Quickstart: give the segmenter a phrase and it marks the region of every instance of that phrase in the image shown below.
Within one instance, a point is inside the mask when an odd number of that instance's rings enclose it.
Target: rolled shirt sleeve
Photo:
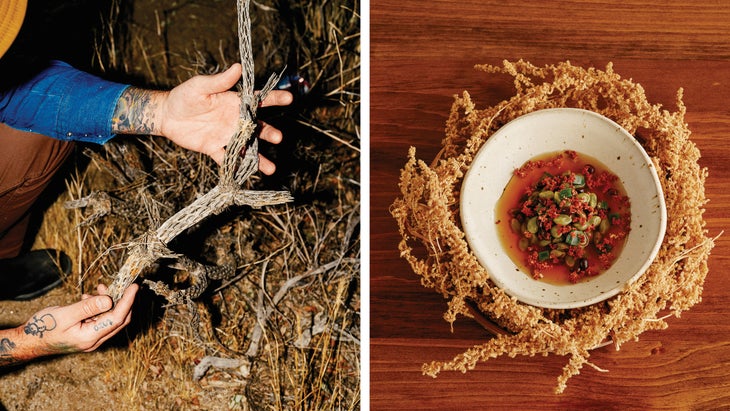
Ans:
[[[12,89],[0,92],[0,121],[14,128],[37,133],[61,140],[72,140],[102,144],[114,137],[112,130],[112,117],[118,100],[125,89],[130,86],[105,80],[76,69],[65,63],[53,60],[50,65],[30,80]]]

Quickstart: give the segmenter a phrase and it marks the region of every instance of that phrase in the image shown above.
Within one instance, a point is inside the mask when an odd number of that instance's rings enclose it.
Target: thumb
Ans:
[[[240,63],[235,63],[224,72],[208,76],[202,78],[206,81],[202,82],[203,86],[204,92],[208,94],[215,94],[227,91],[234,87],[241,77],[242,71],[242,67]]]
[[[80,319],[87,319],[98,315],[108,311],[113,307],[112,299],[106,295],[97,295],[82,300],[70,306],[75,310],[74,314]]]

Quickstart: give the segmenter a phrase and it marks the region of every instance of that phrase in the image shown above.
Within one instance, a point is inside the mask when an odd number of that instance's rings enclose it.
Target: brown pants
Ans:
[[[29,225],[32,208],[41,194],[72,151],[73,143],[61,141],[39,134],[20,131],[0,123],[0,258],[16,257],[21,252]]]

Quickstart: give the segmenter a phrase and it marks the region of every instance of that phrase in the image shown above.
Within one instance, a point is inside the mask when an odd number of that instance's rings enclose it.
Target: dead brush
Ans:
[[[262,29],[273,37],[255,48],[271,58],[267,71],[279,71],[284,64],[311,80],[312,92],[303,98],[283,130],[297,165],[283,181],[299,201],[274,210],[235,209],[185,232],[186,240],[170,245],[205,262],[227,261],[235,267],[235,277],[215,283],[197,302],[202,326],[199,341],[191,325],[187,306],[168,306],[161,315],[152,303],[142,303],[133,321],[144,324],[125,348],[109,350],[113,368],[122,372],[108,374],[121,387],[115,402],[129,409],[312,409],[358,409],[360,401],[359,234],[359,18],[357,2],[284,2],[254,5],[254,40]],[[79,226],[89,215],[73,210],[73,220],[62,227],[69,214],[57,204],[48,212],[59,216],[41,236],[72,254],[78,275],[70,285],[77,293],[88,292],[98,282],[110,283],[124,262],[123,247],[109,248],[111,244],[124,245],[140,235],[151,222],[163,220],[214,187],[218,178],[214,162],[206,157],[174,147],[163,139],[117,139],[108,145],[85,152],[91,163],[70,180],[67,200],[80,200],[95,191],[108,191],[116,205],[141,204],[134,214],[123,215],[112,212],[91,224]],[[99,43],[98,57],[108,72],[133,76],[161,86],[175,85],[192,73],[210,72],[238,58],[227,40],[216,41],[214,50],[199,49],[202,42],[188,40],[185,50],[160,40],[164,30],[172,30],[186,5],[170,13],[171,2],[149,2],[158,23],[143,29],[121,2],[109,24],[108,39]],[[173,275],[162,263],[153,266],[152,279]],[[245,185],[252,189],[272,183],[254,175]],[[188,279],[179,275],[177,280],[183,287]],[[141,0],[136,0],[135,9],[142,10]]]

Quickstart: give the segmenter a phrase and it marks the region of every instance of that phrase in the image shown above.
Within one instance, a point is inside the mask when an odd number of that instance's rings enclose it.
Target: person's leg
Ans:
[[[56,140],[39,134],[20,131],[0,123],[0,284],[5,288],[7,282],[11,281],[17,284],[19,275],[31,281],[43,282],[48,279],[36,278],[43,273],[36,268],[47,265],[48,254],[30,253],[27,257],[20,255],[27,231],[33,205],[72,152],[73,143]],[[27,286],[20,296],[28,298]],[[11,293],[0,297],[12,298],[16,297]],[[40,284],[41,289],[49,284]],[[31,269],[37,273],[26,273]]]
[[[0,258],[16,257],[20,252],[28,225],[31,208],[73,150],[73,143],[57,140],[38,134],[20,131],[0,123]]]

